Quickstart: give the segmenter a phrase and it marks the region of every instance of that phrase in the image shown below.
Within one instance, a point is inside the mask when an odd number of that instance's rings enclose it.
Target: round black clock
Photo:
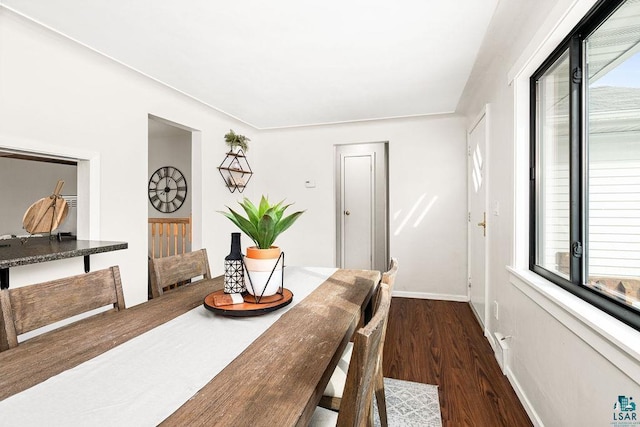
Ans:
[[[148,185],[149,200],[156,210],[165,213],[171,213],[177,211],[185,201],[187,193],[187,183],[185,177],[177,168],[170,166],[164,166],[155,171],[151,176]]]

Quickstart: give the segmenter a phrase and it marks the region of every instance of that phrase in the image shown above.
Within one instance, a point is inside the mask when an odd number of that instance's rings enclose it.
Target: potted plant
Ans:
[[[225,142],[229,147],[231,152],[236,152],[236,147],[241,149],[245,152],[248,151],[248,143],[250,140],[249,138],[243,135],[237,134],[231,129],[225,136]]]
[[[245,280],[248,292],[253,295],[262,296],[274,295],[282,285],[282,261],[280,248],[273,245],[277,237],[291,226],[300,216],[305,211],[297,211],[285,217],[284,212],[291,204],[284,205],[284,200],[272,205],[263,194],[258,207],[246,198],[239,203],[247,215],[246,217],[227,206],[229,212],[220,212],[228,218],[256,244],[247,248],[245,258],[246,274],[251,276]]]

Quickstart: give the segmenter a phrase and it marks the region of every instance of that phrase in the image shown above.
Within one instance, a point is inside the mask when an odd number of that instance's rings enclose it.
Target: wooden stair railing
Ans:
[[[191,216],[184,218],[148,218],[150,230],[149,234],[150,238],[150,258],[158,258],[186,253],[190,251],[190,247],[192,240],[192,235]]]

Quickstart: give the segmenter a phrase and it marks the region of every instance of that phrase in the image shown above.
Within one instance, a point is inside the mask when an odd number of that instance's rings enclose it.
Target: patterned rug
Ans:
[[[441,427],[442,425],[438,392],[438,386],[387,378],[384,378],[385,392],[389,427]],[[380,425],[378,413],[374,397],[375,415],[374,426],[379,427]]]

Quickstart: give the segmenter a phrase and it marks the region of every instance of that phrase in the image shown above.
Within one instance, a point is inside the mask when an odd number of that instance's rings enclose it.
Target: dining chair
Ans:
[[[149,266],[151,289],[151,294],[153,298],[157,298],[167,291],[183,284],[189,283],[191,279],[201,276],[205,279],[210,279],[211,275],[208,260],[206,249],[201,249],[196,251],[160,258],[150,259]]]
[[[390,308],[391,296],[388,284],[383,283],[378,286],[378,304],[371,320],[362,328],[357,331],[354,336],[352,354],[348,369],[338,412],[318,406],[315,410],[309,426],[373,426],[373,399],[375,384],[375,376],[378,369],[379,355],[383,345],[384,333]]]
[[[341,404],[346,381],[347,374],[352,356],[353,350],[353,342],[349,342],[332,375],[320,401],[320,406],[333,410],[338,410]],[[387,426],[386,400],[384,389],[384,379],[382,367],[383,345],[381,345],[379,353],[379,360],[375,375],[375,395],[382,427]],[[398,262],[396,258],[392,258],[390,263],[389,270],[383,273],[381,283],[388,285],[390,294],[392,294],[398,269]],[[373,303],[374,313],[377,311],[380,304],[380,293],[376,292]],[[386,322],[383,331],[383,344],[386,337]]]
[[[15,288],[0,290],[0,314],[2,323],[0,329],[0,352],[18,346],[17,336],[25,333],[92,310],[111,305],[114,311],[125,310],[125,305],[120,276],[119,267],[115,266],[109,268],[88,273],[41,283]]]
[[[381,346],[379,353],[378,368],[376,373],[375,386],[375,394],[382,427],[386,427],[388,423],[387,422],[386,400],[384,386],[383,361],[383,346]],[[388,271],[383,273],[382,279],[382,283],[387,284],[392,295],[398,268],[398,262],[396,258],[391,258],[390,267]],[[386,338],[387,325],[385,324],[382,341],[385,342]]]

